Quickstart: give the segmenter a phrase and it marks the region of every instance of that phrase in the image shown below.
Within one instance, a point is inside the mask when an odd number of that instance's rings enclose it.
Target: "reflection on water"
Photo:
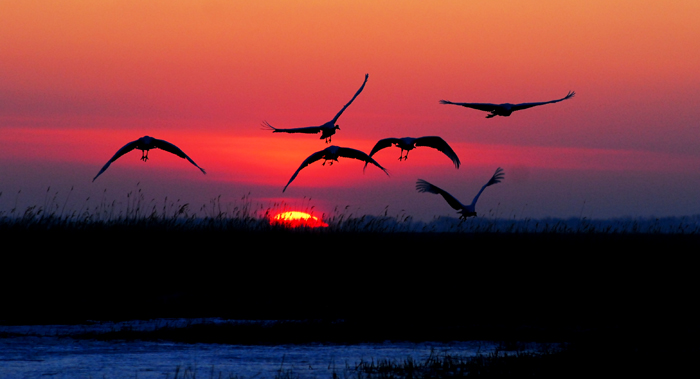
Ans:
[[[264,346],[253,346],[130,341],[120,342],[71,339],[69,334],[95,330],[113,330],[125,327],[151,329],[166,322],[171,326],[187,320],[158,321],[111,324],[99,324],[84,326],[0,326],[0,336],[4,334],[10,337],[0,338],[0,378],[162,378],[174,376],[176,368],[196,370],[196,377],[207,378],[235,374],[242,378],[272,378],[281,370],[292,370],[300,379],[331,378],[334,371],[340,375],[362,360],[401,360],[411,357],[418,360],[424,360],[431,354],[447,353],[465,355],[490,352],[496,349],[496,343],[479,341],[447,343],[394,343],[343,345],[323,345],[319,344]]]

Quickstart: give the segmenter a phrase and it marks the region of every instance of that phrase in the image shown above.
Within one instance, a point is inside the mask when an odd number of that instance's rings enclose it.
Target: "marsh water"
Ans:
[[[342,377],[349,376],[357,363],[364,361],[390,360],[399,362],[407,359],[424,360],[432,354],[457,354],[465,356],[492,352],[498,347],[494,342],[477,341],[445,343],[400,343],[392,342],[347,345],[329,344],[261,345],[192,344],[168,342],[134,341],[105,341],[90,339],[77,339],[70,336],[88,332],[117,330],[121,328],[142,329],[153,329],[165,323],[170,326],[193,322],[189,320],[158,320],[120,323],[96,323],[89,325],[0,326],[0,366],[0,378],[173,378],[177,372],[181,378],[186,371],[190,377],[204,378],[237,376],[241,378],[274,378],[277,374],[292,372],[297,378],[332,378],[334,372]]]

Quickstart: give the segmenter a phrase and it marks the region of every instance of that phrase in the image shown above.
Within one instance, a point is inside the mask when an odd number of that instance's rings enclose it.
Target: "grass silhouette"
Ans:
[[[330,225],[316,232],[371,233],[452,233],[477,234],[492,233],[523,234],[647,234],[700,235],[700,215],[679,217],[621,218],[594,220],[583,217],[563,219],[552,218],[536,219],[517,219],[513,214],[511,218],[499,217],[498,209],[485,212],[483,217],[460,220],[456,217],[437,216],[429,221],[415,220],[403,210],[393,215],[389,214],[388,206],[378,215],[357,214],[348,207],[337,206],[330,214],[315,214],[315,206],[311,206],[311,199],[304,198],[301,209],[284,202],[258,203],[251,201],[250,193],[241,197],[240,202],[223,204],[220,195],[194,210],[192,205],[178,199],[148,200],[138,183],[135,190],[127,192],[125,201],[106,200],[106,191],[96,205],[89,196],[77,209],[66,209],[74,189],[72,187],[62,203],[59,199],[59,193],[47,188],[43,204],[29,206],[22,210],[17,207],[17,198],[10,210],[0,210],[0,231],[18,228],[61,228],[75,230],[87,228],[154,228],[183,231],[239,230],[246,231],[273,231],[290,227],[282,225],[271,225],[270,219],[276,214],[292,210],[302,211],[318,217]],[[310,228],[299,226],[296,231]]]

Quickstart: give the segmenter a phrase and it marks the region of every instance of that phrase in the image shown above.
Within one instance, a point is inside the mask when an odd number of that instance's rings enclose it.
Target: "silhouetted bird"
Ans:
[[[475,206],[479,197],[486,187],[490,186],[497,183],[500,183],[504,176],[503,169],[499,167],[489,181],[483,186],[470,205],[465,205],[460,202],[454,197],[447,192],[439,188],[424,180],[420,179],[416,182],[416,188],[418,192],[427,192],[441,195],[453,209],[457,210],[461,214],[460,219],[465,219],[468,217],[476,216]]]
[[[205,170],[200,167],[181,150],[176,146],[166,141],[153,138],[149,136],[145,136],[127,144],[119,150],[117,152],[102,168],[97,175],[93,179],[93,183],[98,176],[100,176],[110,165],[110,164],[125,154],[135,149],[142,150],[142,156],[140,159],[146,162],[148,159],[148,150],[155,148],[167,151],[180,157],[187,160],[201,170],[205,174],[206,174]]]
[[[457,169],[460,165],[460,161],[458,157],[451,147],[440,137],[433,136],[425,136],[427,137],[413,138],[409,137],[399,138],[389,138],[383,139],[377,142],[371,151],[369,155],[371,157],[380,150],[395,145],[401,149],[399,160],[407,160],[409,151],[417,147],[424,146],[433,148],[443,153],[452,160],[452,161]],[[403,151],[406,151],[406,155],[403,157]]]
[[[368,79],[368,74],[366,74],[363,84],[353,97],[337,114],[332,120],[320,126],[316,126],[296,128],[289,128],[285,129],[272,127],[267,121],[263,121],[264,130],[271,130],[275,133],[298,133],[315,134],[321,132],[322,134],[320,139],[325,139],[326,144],[331,142],[331,136],[336,133],[336,129],[340,129],[338,125],[335,125],[338,119],[344,111],[362,91]]]
[[[501,104],[479,103],[456,103],[444,100],[440,100],[440,104],[449,104],[462,106],[488,112],[491,113],[485,117],[490,118],[497,116],[510,116],[512,112],[546,104],[555,103],[568,99],[574,96],[576,92],[570,91],[565,97],[560,99],[544,102],[513,104],[507,103]]]
[[[340,147],[334,145],[310,155],[300,166],[292,176],[286,186],[284,187],[283,191],[284,193],[286,189],[297,176],[302,169],[313,163],[322,159],[325,161],[322,165],[325,165],[327,161],[331,160],[331,166],[335,160],[337,162],[339,157],[351,158],[361,160],[375,165],[384,171],[388,175],[387,170],[380,165],[373,159],[363,152],[355,149],[350,148]]]

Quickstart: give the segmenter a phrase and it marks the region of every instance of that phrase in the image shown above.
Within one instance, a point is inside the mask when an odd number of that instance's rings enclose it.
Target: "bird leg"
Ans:
[[[401,149],[400,156],[398,160],[401,161],[404,159],[403,156],[403,151],[405,150]]]
[[[148,157],[148,150],[142,150],[142,154],[141,161],[142,159],[145,163],[149,158]]]

